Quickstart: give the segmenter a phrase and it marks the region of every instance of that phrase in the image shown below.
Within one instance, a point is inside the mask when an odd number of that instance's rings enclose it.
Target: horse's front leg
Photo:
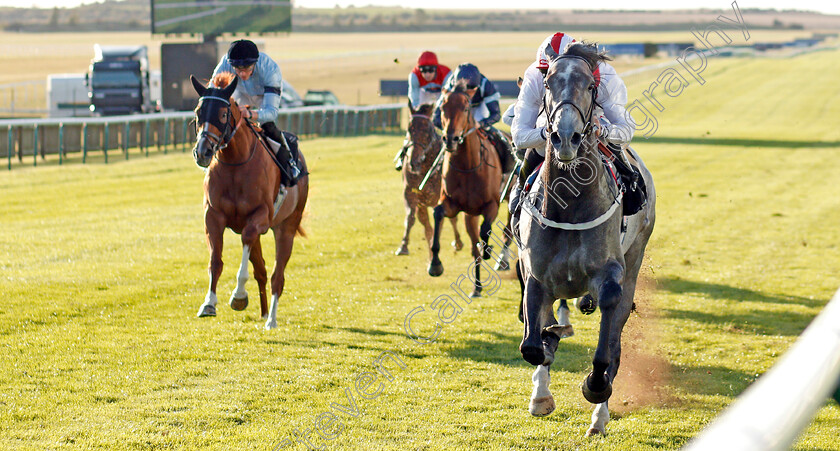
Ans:
[[[277,326],[276,316],[279,305],[279,299],[283,292],[285,284],[285,270],[293,250],[294,238],[302,219],[302,207],[288,218],[278,227],[274,229],[276,252],[276,260],[271,282],[272,296],[270,309],[266,317],[265,330],[275,329]]]
[[[633,309],[635,292],[638,274],[642,263],[643,245],[639,244],[634,244],[629,254],[639,256],[633,261],[626,261],[627,265],[626,273],[623,279],[622,286],[621,300],[615,309],[610,343],[610,364],[607,370],[609,381],[614,382],[619,368],[622,349],[621,341],[623,329]],[[606,435],[606,424],[610,421],[608,406],[608,401],[596,405],[592,417],[592,422],[586,435],[590,436],[599,434]]]
[[[480,272],[481,261],[483,252],[482,242],[480,235],[478,223],[479,217],[468,214],[465,214],[465,228],[471,243],[471,255],[473,259],[475,268],[474,281],[474,290],[470,297],[476,298],[481,296],[482,286]]]
[[[415,221],[415,210],[420,209],[426,210],[424,206],[420,206],[416,196],[415,196],[407,192],[404,195],[404,203],[406,211],[406,215],[404,223],[404,235],[401,242],[401,245],[395,253],[395,255],[409,255],[409,251],[408,246],[410,237],[410,233]],[[424,226],[428,226],[428,215],[426,212],[426,218]]]
[[[431,247],[431,252],[432,256],[427,270],[429,275],[433,277],[437,277],[443,274],[444,268],[439,258],[441,225],[445,214],[445,210],[446,198],[442,203],[433,209],[434,227],[434,234]]]
[[[248,297],[245,286],[249,278],[248,265],[249,261],[253,263],[255,276],[259,287],[261,307],[261,315],[265,315],[267,311],[267,300],[265,288],[267,277],[260,242],[260,236],[268,231],[268,212],[266,207],[262,206],[250,215],[242,232],[243,255],[237,277],[237,285],[230,298],[230,305],[232,309],[239,311],[244,310],[248,304]]]
[[[223,247],[223,235],[225,227],[225,220],[224,215],[208,206],[205,211],[205,234],[210,253],[209,272],[210,279],[209,288],[204,301],[200,307],[197,316],[201,317],[216,316],[216,310],[217,298],[216,294],[217,284],[223,269],[222,253]]]
[[[417,220],[423,227],[424,231],[424,235],[429,252],[429,258],[432,258],[431,252],[431,248],[434,235],[434,229],[432,224],[431,224],[427,206],[419,203],[418,204],[415,211]]]
[[[557,332],[557,321],[553,314],[552,307],[553,301],[545,291],[544,287],[531,275],[525,274],[525,284],[523,300],[523,316],[525,327],[523,339],[520,345],[520,350],[524,359],[533,365],[549,365],[553,362],[556,349],[560,338]]]
[[[463,243],[459,232],[457,226],[457,216],[452,216],[454,217],[449,218],[452,226],[454,235],[454,239],[451,244],[455,251],[460,251],[463,247]]]
[[[550,379],[549,369],[554,357],[558,339],[552,339],[549,335],[544,337],[543,326],[555,321],[551,312],[551,302],[547,298],[543,288],[535,278],[529,276],[525,282],[525,292],[522,304],[524,308],[523,317],[525,324],[525,331],[520,350],[525,360],[537,367],[532,377],[533,389],[529,405],[529,412],[535,416],[542,416],[550,414],[555,408],[555,403],[549,389]]]
[[[497,271],[506,271],[510,269],[510,258],[511,256],[510,247],[513,237],[511,226],[511,216],[509,213],[507,222],[503,230],[505,237],[502,247],[502,251],[499,253],[499,257],[494,268]]]
[[[615,321],[622,298],[622,288],[621,283],[624,276],[624,268],[617,260],[610,260],[596,276],[591,279],[589,288],[601,311],[601,317],[598,343],[593,360],[593,371],[585,378],[582,388],[585,399],[594,404],[599,404],[608,400],[612,393],[612,382],[607,370],[612,362],[612,353],[610,348],[616,343],[616,339],[620,334],[620,329],[616,330]]]

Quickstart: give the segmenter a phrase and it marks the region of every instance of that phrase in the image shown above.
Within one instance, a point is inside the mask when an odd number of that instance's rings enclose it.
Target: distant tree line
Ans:
[[[694,25],[706,25],[698,13],[683,15],[688,18],[682,22],[668,22],[664,14],[656,11],[620,11],[628,15],[627,22],[617,25],[598,18],[618,11],[548,10],[462,11],[414,9],[395,7],[350,7],[343,8],[319,9],[294,8],[292,14],[292,32],[333,32],[474,31],[683,31]],[[40,9],[36,8],[0,8],[0,28],[8,31],[27,32],[150,31],[150,0],[106,0],[102,2],[71,8]],[[800,19],[808,14],[800,12],[753,9],[743,9],[752,29],[802,29],[809,28]],[[712,15],[723,11],[702,10]]]

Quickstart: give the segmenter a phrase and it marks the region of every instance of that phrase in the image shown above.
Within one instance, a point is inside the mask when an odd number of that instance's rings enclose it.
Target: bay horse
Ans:
[[[459,212],[464,212],[466,229],[471,241],[471,254],[476,262],[473,297],[479,297],[482,290],[479,259],[488,260],[491,256],[488,241],[493,223],[499,210],[499,191],[502,175],[499,157],[493,144],[476,122],[471,111],[470,98],[463,84],[457,84],[454,89],[443,93],[440,107],[446,150],[443,163],[443,187],[439,204],[434,209],[434,235],[432,245],[432,257],[427,272],[434,277],[440,276],[444,269],[439,257],[441,223],[444,217],[454,218]],[[479,230],[479,217],[484,218]]]
[[[248,296],[244,286],[249,279],[248,262],[252,263],[259,290],[261,318],[266,320],[265,330],[276,328],[276,313],[285,282],[284,271],[291,255],[295,234],[304,235],[301,222],[308,195],[308,175],[302,176],[296,185],[285,189],[285,196],[281,198],[281,173],[271,156],[265,142],[243,116],[232,97],[239,79],[232,73],[220,73],[213,78],[210,87],[205,87],[192,75],[191,81],[200,98],[196,111],[197,140],[193,152],[197,165],[207,170],[204,180],[204,211],[205,233],[210,253],[210,283],[208,292],[198,312],[199,317],[216,316],[216,287],[223,268],[222,255],[224,230],[228,228],[241,235],[243,254],[237,277],[237,284],[229,303],[232,309],[242,311],[248,306]],[[275,265],[271,280],[272,298],[269,311],[266,293],[267,274],[259,238],[271,228],[275,241]],[[301,174],[307,174],[305,159],[300,154]]]
[[[416,218],[423,226],[428,248],[432,247],[433,229],[430,223],[427,207],[433,207],[437,205],[440,199],[441,186],[441,174],[438,170],[430,177],[422,191],[418,189],[426,173],[430,170],[443,141],[435,131],[431,116],[434,108],[433,104],[425,104],[414,110],[409,102],[409,108],[411,115],[408,127],[410,142],[409,150],[406,156],[408,163],[403,165],[402,173],[404,189],[403,195],[406,212],[405,223],[405,229],[402,241],[395,255],[408,255],[409,236]],[[463,249],[463,244],[456,225],[457,218],[453,217],[451,221],[454,232],[455,238],[452,244],[456,251]]]
[[[545,78],[546,88],[544,100],[548,120],[546,154],[537,182],[523,198],[522,214],[517,224],[520,240],[520,267],[524,280],[524,335],[519,349],[524,359],[537,367],[532,378],[534,386],[528,411],[535,416],[547,415],[555,409],[554,401],[549,389],[549,368],[554,359],[563,326],[558,324],[552,311],[553,300],[577,298],[589,293],[601,312],[599,336],[592,363],[593,368],[582,384],[583,395],[589,402],[596,404],[587,435],[605,434],[609,418],[608,401],[619,366],[621,353],[621,333],[632,309],[637,279],[646,246],[653,230],[655,219],[655,192],[651,174],[638,155],[634,153],[648,190],[648,202],[640,212],[626,218],[623,225],[622,194],[609,159],[599,152],[592,124],[597,89],[592,71],[607,57],[593,44],[574,43],[560,56],[549,45],[545,50],[551,61]]]

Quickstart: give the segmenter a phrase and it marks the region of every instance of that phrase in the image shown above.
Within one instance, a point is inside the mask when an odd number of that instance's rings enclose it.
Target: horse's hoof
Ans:
[[[236,311],[242,311],[246,309],[248,305],[248,298],[247,293],[244,298],[237,298],[234,296],[232,296],[229,303],[231,308]]]
[[[529,363],[535,366],[544,364],[545,360],[545,353],[542,346],[538,347],[529,345],[520,345],[520,351],[524,359]]]
[[[470,296],[472,298],[480,298],[481,296],[481,289],[474,289]]]
[[[456,252],[462,250],[463,248],[463,243],[460,241],[452,241],[451,246],[452,244],[452,246]]]
[[[442,275],[444,271],[444,269],[442,263],[440,262],[434,263],[434,262],[429,264],[428,270],[428,274],[433,277],[438,277]]]
[[[537,417],[546,416],[550,414],[554,411],[556,407],[555,402],[553,396],[548,396],[535,399],[531,399],[529,406],[529,413],[533,416]]]
[[[490,251],[494,248],[490,245],[484,245],[482,251],[482,259],[485,260],[489,260],[492,256]]]
[[[582,392],[587,401],[593,404],[599,404],[607,401],[610,397],[612,393],[612,384],[607,380],[605,381],[606,385],[604,389],[600,391],[593,391],[590,387],[593,374],[591,372],[585,379],[582,385]],[[602,376],[606,379],[606,375]]]
[[[200,317],[215,317],[216,315],[216,309],[214,305],[208,304],[206,304],[201,306],[198,312],[197,316]]]
[[[605,436],[607,435],[606,431],[590,427],[592,428],[589,428],[586,434],[586,437],[591,437],[599,435]]]
[[[597,308],[597,304],[591,294],[587,294],[581,298],[577,302],[577,306],[580,311],[585,315],[589,315],[593,313]]]
[[[277,328],[277,324],[276,319],[272,319],[267,321],[264,327],[265,330],[272,330]]]
[[[402,245],[395,253],[395,255],[399,256],[402,255],[409,255],[409,250],[406,245]]]
[[[546,327],[545,330],[554,334],[560,339],[572,337],[574,333],[572,325],[562,325],[556,324],[551,326]]]

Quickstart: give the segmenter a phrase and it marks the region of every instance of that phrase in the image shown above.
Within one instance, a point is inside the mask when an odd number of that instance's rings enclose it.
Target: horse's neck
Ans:
[[[432,160],[440,149],[440,137],[431,129],[416,136],[412,135],[411,140],[413,144],[411,151],[410,161],[418,164],[424,156],[430,165],[432,161],[425,155],[428,154],[434,153]]]
[[[593,146],[583,151],[574,166],[562,169],[552,162],[551,150],[547,150],[547,157],[541,174],[543,185],[543,203],[542,212],[544,216],[554,221],[565,222],[583,222],[591,220],[594,213],[599,213],[612,203],[614,198],[611,192],[610,182],[606,176],[604,165],[593,142]]]
[[[238,164],[246,161],[250,158],[254,145],[255,136],[250,131],[246,125],[238,129],[227,146],[218,153],[220,160],[228,164]]]
[[[458,146],[458,151],[451,155],[450,158],[458,164],[459,169],[468,169],[477,166],[481,160],[481,149],[482,145],[480,136],[478,130],[475,130],[465,137],[463,143]],[[472,124],[470,128],[474,127],[476,124]]]

